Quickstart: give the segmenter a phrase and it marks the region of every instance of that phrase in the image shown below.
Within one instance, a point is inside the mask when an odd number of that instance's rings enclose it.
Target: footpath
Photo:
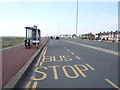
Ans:
[[[11,82],[11,81],[15,81],[11,78],[16,77],[15,75],[19,72],[18,76],[17,77],[18,80],[21,76],[19,75],[23,75],[20,73],[23,73],[26,69],[27,71],[27,69],[29,65],[33,60],[36,56],[42,49],[47,42],[48,40],[47,38],[43,38],[42,40],[41,38],[41,42],[39,46],[38,45],[38,49],[34,46],[30,49],[25,49],[24,43],[23,45],[21,45],[14,47],[3,50],[2,51],[2,76],[1,75],[0,77],[2,77],[2,88],[5,86],[8,87]],[[24,66],[24,70],[20,70],[23,68]],[[7,84],[8,84],[7,86],[5,85]],[[27,62],[27,66],[26,64]]]

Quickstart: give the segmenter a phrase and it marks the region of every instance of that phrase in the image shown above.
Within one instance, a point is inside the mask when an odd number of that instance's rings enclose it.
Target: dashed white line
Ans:
[[[75,57],[80,60],[81,58],[77,56]]]
[[[75,53],[71,52],[72,55]]]
[[[119,55],[120,57],[120,52],[115,51],[103,48],[92,46],[84,44],[78,43],[76,43],[72,41],[64,40],[65,41],[70,42],[68,43],[72,43],[82,46],[87,47],[98,50],[108,53],[115,55]]]

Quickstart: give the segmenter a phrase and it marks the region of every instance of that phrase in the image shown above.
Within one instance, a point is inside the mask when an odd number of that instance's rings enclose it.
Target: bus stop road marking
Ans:
[[[95,70],[93,67],[88,64],[84,64],[87,66],[92,70]]]
[[[120,88],[118,86],[108,79],[104,79],[115,88],[118,88],[116,89],[120,90]]]

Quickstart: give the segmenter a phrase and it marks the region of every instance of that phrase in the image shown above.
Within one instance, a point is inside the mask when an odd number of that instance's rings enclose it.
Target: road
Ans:
[[[64,40],[58,40],[50,39],[49,41],[43,49],[39,56],[35,60],[34,66],[32,67],[24,78],[18,85],[17,87],[28,88],[118,88],[118,56],[114,54],[109,53],[99,50],[87,47],[80,45],[74,41],[68,42],[70,41]]]
[[[119,50],[120,53],[120,50],[118,48],[118,44],[113,44],[102,42],[95,41],[81,40],[78,39],[77,42],[80,43],[89,45],[103,48],[112,50],[117,51]],[[72,39],[71,39],[70,41],[76,41]]]

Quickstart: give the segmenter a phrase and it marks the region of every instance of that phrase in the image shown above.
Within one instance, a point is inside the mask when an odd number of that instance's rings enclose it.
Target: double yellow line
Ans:
[[[38,82],[34,82],[32,86],[32,90],[36,88],[38,84]],[[30,88],[31,82],[30,80],[26,85],[25,88],[26,89]]]
[[[37,67],[39,64],[42,57],[44,57],[47,51],[47,47],[44,47],[42,52],[35,66]]]
[[[47,51],[47,47],[44,47],[41,53],[39,58],[38,59],[37,63],[36,63],[35,67],[38,67],[39,66],[39,62],[40,63],[40,67],[41,66],[43,62],[42,61],[40,62],[40,61],[42,57],[44,57]],[[32,82],[33,81],[28,81],[26,85],[25,84],[25,88],[28,88],[26,89],[30,88],[30,86]],[[32,86],[32,90],[33,90],[37,87],[38,83],[39,82],[34,82]]]

